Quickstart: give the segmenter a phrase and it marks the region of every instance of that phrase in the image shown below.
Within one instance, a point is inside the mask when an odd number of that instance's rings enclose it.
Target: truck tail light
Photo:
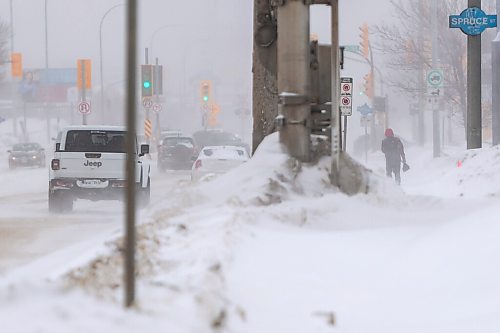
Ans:
[[[51,164],[51,169],[54,170],[59,170],[60,168],[60,160],[58,159],[52,159]]]
[[[202,161],[198,159],[197,161],[196,159],[195,165],[195,169],[197,169],[201,167],[202,165]]]

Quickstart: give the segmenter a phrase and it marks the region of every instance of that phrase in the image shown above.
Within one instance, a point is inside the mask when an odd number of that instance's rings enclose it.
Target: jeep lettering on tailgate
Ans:
[[[93,162],[88,160],[82,165],[87,166],[100,168],[102,166],[102,162]]]

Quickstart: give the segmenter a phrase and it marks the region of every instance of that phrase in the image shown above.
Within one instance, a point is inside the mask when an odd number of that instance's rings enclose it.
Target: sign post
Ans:
[[[80,92],[81,101],[78,107],[79,111],[82,115],[82,124],[87,126],[87,116],[90,112],[90,103],[87,103],[87,89],[91,90],[91,61],[88,59],[78,59],[77,64],[77,86]]]
[[[342,77],[340,80],[340,84],[341,88],[340,94],[341,98],[340,103],[340,110],[341,116],[344,116],[343,136],[342,145],[342,149],[345,153],[346,149],[347,135],[347,123],[348,125],[347,117],[352,115],[352,99],[353,83],[353,79],[349,77]]]
[[[497,26],[497,15],[487,15],[481,9],[481,0],[468,0],[468,8],[463,11],[460,15],[451,15],[449,18],[449,28],[460,28],[462,32],[468,35],[467,40],[467,113],[466,122],[467,144],[467,149],[481,148],[482,144],[481,99],[481,33],[488,28],[492,28]]]
[[[364,126],[365,132],[364,130],[365,142],[365,164],[367,164],[368,158],[368,131],[367,129],[369,124],[372,120],[372,118],[374,110],[365,103],[361,106],[358,107],[357,110],[361,115],[361,125]]]

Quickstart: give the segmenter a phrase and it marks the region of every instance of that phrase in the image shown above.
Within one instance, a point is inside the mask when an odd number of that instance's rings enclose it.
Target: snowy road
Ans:
[[[58,253],[58,262],[63,263],[71,261],[73,252],[68,248],[78,249],[107,238],[110,234],[120,232],[123,224],[123,203],[111,201],[93,202],[80,200],[76,202],[72,213],[59,215],[47,213],[47,169],[19,169],[13,171],[5,170],[1,173],[0,180],[4,185],[0,193],[0,200],[2,207],[0,214],[0,274],[4,274],[14,269],[31,263],[50,254]],[[153,174],[152,187],[152,203],[156,201],[159,196],[163,197],[179,182],[189,179],[188,173],[182,173]]]

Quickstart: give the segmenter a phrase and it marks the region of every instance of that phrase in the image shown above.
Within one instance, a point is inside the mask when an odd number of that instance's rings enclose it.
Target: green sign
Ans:
[[[429,87],[434,88],[442,87],[443,85],[444,78],[443,73],[443,71],[439,69],[434,69],[427,72],[427,83]]]
[[[344,51],[354,53],[358,53],[360,52],[360,48],[359,45],[344,45],[346,46],[342,46],[344,47]]]

